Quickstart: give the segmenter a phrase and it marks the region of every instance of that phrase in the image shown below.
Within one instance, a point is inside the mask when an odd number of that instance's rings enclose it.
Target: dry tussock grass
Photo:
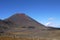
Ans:
[[[12,37],[0,37],[0,40],[58,40],[54,38],[55,39],[47,38],[33,38],[25,37],[27,38],[23,37],[16,38]]]

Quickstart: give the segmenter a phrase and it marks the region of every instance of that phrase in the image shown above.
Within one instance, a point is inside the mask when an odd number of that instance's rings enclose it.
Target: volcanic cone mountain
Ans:
[[[8,28],[3,30],[7,30],[3,32],[5,32],[6,33],[18,35],[27,35],[25,36],[29,35],[27,36],[31,35],[30,36],[39,34],[39,32],[40,34],[42,30],[46,30],[47,28],[42,24],[36,21],[30,17],[25,14],[23,14],[19,13],[21,14],[16,14],[2,21],[4,22],[1,23],[5,24],[3,26],[4,28],[4,26]]]
[[[46,27],[42,24],[38,22],[32,18],[26,15],[27,14],[22,14],[21,13],[13,15],[12,16],[4,20],[0,20],[0,35],[2,36],[15,37],[39,37],[48,38],[46,39],[51,38],[60,38],[60,29],[51,27]]]
[[[16,36],[23,37],[21,36],[26,37],[31,37],[35,36],[44,37],[53,37],[58,36],[59,32],[60,34],[59,30],[56,30],[56,28],[50,28],[46,27],[42,24],[36,21],[30,17],[25,14],[23,14],[19,13],[19,14],[12,15],[12,16],[4,20],[0,20],[0,35],[1,33],[4,34],[6,37],[6,35],[10,36],[14,36],[13,37],[15,36],[18,37]],[[48,30],[51,29],[53,30]],[[55,29],[55,30],[54,31],[54,29]]]
[[[6,22],[7,20],[13,22],[16,26],[17,27],[30,27],[39,28],[41,31],[41,29],[45,29],[46,28],[43,24],[39,23],[30,17],[24,14],[16,14],[14,15],[7,19],[6,18]]]

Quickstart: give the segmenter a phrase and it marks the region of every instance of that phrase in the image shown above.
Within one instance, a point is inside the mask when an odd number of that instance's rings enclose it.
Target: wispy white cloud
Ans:
[[[45,26],[49,27],[48,26],[60,28],[60,24],[58,24],[55,22],[54,22],[56,19],[52,17],[51,17],[47,19],[49,21],[45,23]]]
[[[49,20],[50,21],[54,20],[55,19],[51,17],[47,19]]]
[[[47,19],[48,21],[49,22],[45,23],[45,26],[55,26],[55,23],[53,22],[54,18],[51,17]]]
[[[53,24],[52,22],[48,22],[45,24],[45,26],[49,26]]]

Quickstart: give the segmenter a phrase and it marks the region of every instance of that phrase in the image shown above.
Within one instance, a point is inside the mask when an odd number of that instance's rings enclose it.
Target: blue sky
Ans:
[[[3,19],[7,18],[16,13],[24,13],[36,20],[41,23],[45,25],[57,27],[60,27],[60,21],[59,23],[60,19],[60,0],[0,0],[0,19]]]

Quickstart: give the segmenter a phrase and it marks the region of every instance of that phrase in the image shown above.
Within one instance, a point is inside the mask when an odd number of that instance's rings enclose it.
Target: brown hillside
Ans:
[[[33,37],[37,37],[41,38],[39,37],[46,38],[60,38],[60,34],[59,36],[60,32],[60,30],[59,30],[55,28],[50,27],[46,27],[42,24],[38,22],[32,18],[26,15],[27,14],[22,14],[21,13],[13,15],[12,16],[4,20],[0,20],[0,36],[4,36],[5,37],[6,35],[7,39],[9,37],[15,37],[15,38],[19,37],[17,38],[22,37],[31,37],[29,38]],[[53,30],[52,31],[52,29],[53,29]]]
[[[7,19],[7,20],[15,23],[17,27],[18,26],[22,26],[20,27],[27,26],[25,27],[33,26],[39,28],[37,27],[41,27],[38,29],[45,29],[44,25],[40,23],[39,23],[30,17],[24,14],[16,14],[14,15]]]
[[[5,19],[5,21],[9,21],[13,23],[13,27],[11,24],[11,26],[9,25],[11,28],[6,32],[9,33],[16,35],[19,35],[26,36],[24,35],[28,36],[32,36],[37,35],[41,32],[40,31],[48,29],[43,25],[44,24],[39,23],[30,17],[25,14],[16,14],[12,16],[7,19]]]

